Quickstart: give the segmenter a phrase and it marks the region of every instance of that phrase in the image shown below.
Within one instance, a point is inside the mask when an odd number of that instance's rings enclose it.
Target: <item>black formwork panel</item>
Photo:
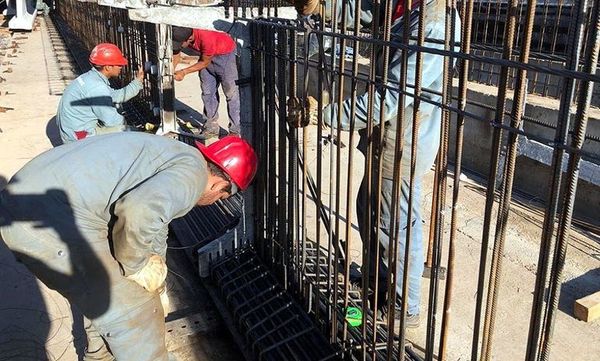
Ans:
[[[280,286],[276,279],[260,260],[254,251],[248,248],[223,258],[211,265],[211,281],[219,292],[219,297],[225,305],[245,346],[256,360],[305,360],[309,361],[338,359],[341,353],[333,347],[317,329],[308,315],[289,293]]]

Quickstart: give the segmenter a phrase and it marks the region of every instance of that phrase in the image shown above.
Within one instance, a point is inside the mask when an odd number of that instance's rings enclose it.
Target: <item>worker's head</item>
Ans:
[[[206,205],[211,204],[220,199],[224,199],[234,194],[239,190],[243,190],[247,189],[255,175],[257,170],[258,160],[253,148],[244,140],[236,136],[227,136],[208,146],[204,146],[201,142],[196,142],[196,145],[207,161],[210,170],[209,181],[205,190],[198,202],[198,205]]]
[[[89,57],[89,62],[99,71],[109,78],[118,76],[120,73],[122,68],[128,63],[126,58],[123,55],[121,51],[116,45],[109,43],[102,43],[95,46],[92,50]]]
[[[172,40],[173,54],[178,54],[182,48],[187,48],[191,44],[192,44],[194,40],[193,31],[191,28],[175,26],[172,26]]]

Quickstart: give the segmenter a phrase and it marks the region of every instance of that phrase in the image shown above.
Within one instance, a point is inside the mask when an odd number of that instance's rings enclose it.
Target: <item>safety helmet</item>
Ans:
[[[251,146],[244,140],[237,136],[227,136],[207,146],[197,141],[195,142],[196,146],[205,157],[219,167],[228,175],[238,188],[245,190],[249,185],[256,174],[258,161],[256,154]]]
[[[112,66],[116,65],[123,66],[128,64],[127,59],[123,55],[120,49],[115,45],[111,43],[100,43],[93,48],[90,54],[89,58],[89,62],[95,65],[104,66]]]

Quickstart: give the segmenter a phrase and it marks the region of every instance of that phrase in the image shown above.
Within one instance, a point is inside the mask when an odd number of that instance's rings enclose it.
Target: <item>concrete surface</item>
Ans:
[[[0,26],[0,107],[12,108],[0,113],[0,189],[4,187],[8,179],[28,161],[40,153],[61,143],[54,121],[54,115],[63,89],[74,75],[64,71],[73,65],[70,60],[63,52],[58,57],[53,47],[57,39],[50,39],[43,16],[36,19],[37,26],[33,32],[11,34]],[[35,279],[24,266],[16,262],[4,243],[0,241],[0,286],[2,290],[0,300],[0,360],[14,361],[37,360],[64,361],[81,360],[85,346],[85,338],[80,314],[71,308],[64,298]],[[242,358],[205,291],[196,272],[180,250],[168,250],[168,262],[170,270],[167,281],[172,303],[173,312],[167,316],[167,347],[182,361],[238,360]],[[198,77],[190,77],[181,84],[181,93],[189,92],[199,97]]]

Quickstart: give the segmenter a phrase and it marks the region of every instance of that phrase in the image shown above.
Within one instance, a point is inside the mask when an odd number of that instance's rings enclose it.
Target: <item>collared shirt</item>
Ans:
[[[77,140],[76,132],[86,132],[88,137],[95,135],[97,126],[103,126],[110,127],[124,124],[124,117],[118,113],[114,105],[125,102],[137,95],[142,88],[142,83],[135,79],[124,88],[116,89],[111,88],[108,79],[96,69],[92,69],[76,78],[65,90],[59,104],[56,117],[56,121],[60,131],[60,136],[64,143],[72,142]]]
[[[190,47],[195,50],[203,54],[203,55],[212,56],[228,54],[236,49],[236,45],[233,39],[226,33],[218,31],[199,29],[193,29],[194,41]]]

